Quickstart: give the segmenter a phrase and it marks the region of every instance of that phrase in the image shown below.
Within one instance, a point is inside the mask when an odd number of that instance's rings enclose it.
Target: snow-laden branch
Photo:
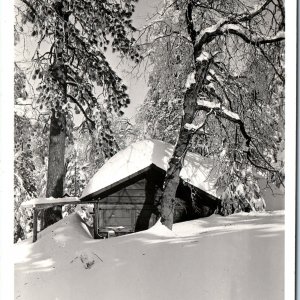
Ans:
[[[238,114],[231,111],[230,111],[223,106],[219,103],[216,103],[200,99],[200,100],[197,101],[197,109],[200,110],[208,111],[212,110],[216,112],[221,116],[227,118],[227,119],[232,121],[237,122],[241,121],[239,116]]]
[[[197,57],[196,58],[196,63],[201,63],[205,61],[208,62],[210,62],[214,56],[218,54],[220,52],[209,53],[205,51],[204,51]],[[192,84],[194,84],[196,83],[195,74],[196,76],[196,72],[195,70],[188,74],[185,86],[186,90],[187,89],[191,88]]]
[[[196,42],[194,46],[194,50],[197,58],[202,51],[203,46],[211,42],[215,37],[224,35],[229,34],[234,34],[240,37],[247,43],[254,45],[259,45],[264,44],[271,43],[283,40],[285,38],[284,33],[282,30],[273,36],[254,35],[247,29],[243,26],[238,24],[250,21],[252,19],[263,12],[271,2],[270,0],[266,0],[262,5],[255,7],[252,11],[241,14],[237,16],[232,16],[232,15],[227,18],[221,18],[217,23],[210,26],[202,30],[199,34]]]
[[[236,19],[237,19],[237,22],[244,22],[248,21],[252,19],[256,16],[260,14],[263,10],[265,10],[268,5],[273,1],[271,0],[267,0],[261,5],[255,5],[254,9],[247,13],[243,13],[239,15]]]
[[[216,103],[204,100],[198,99],[197,102],[197,110],[200,110],[208,112],[213,112],[215,115],[228,120],[239,125],[240,127],[241,132],[246,140],[246,144],[248,148],[249,147],[251,140],[251,138],[246,131],[244,123],[240,118],[238,114],[231,111],[227,109],[219,103]]]
[[[212,55],[211,57],[210,53],[203,51],[196,59],[196,61],[200,62],[211,59]]]
[[[184,128],[188,130],[188,131],[195,132],[200,130],[200,132],[204,124],[197,125],[189,123],[186,123],[184,126]]]
[[[274,36],[270,36],[264,35],[266,36],[260,35],[255,35],[251,34],[244,29],[237,25],[233,24],[227,24],[229,25],[225,25],[221,30],[221,34],[233,34],[243,39],[246,43],[254,45],[259,45],[277,42],[281,41],[285,39],[285,35],[284,31],[280,31],[276,34]]]
[[[266,170],[272,172],[278,173],[278,170],[275,170],[259,151],[253,142],[251,137],[246,131],[244,122],[240,118],[238,114],[231,111],[227,109],[219,103],[216,103],[204,100],[198,99],[197,102],[197,110],[200,110],[208,112],[207,115],[213,113],[217,116],[228,120],[239,125],[242,134],[246,140],[246,144],[247,148],[245,152],[250,163],[258,168]],[[252,155],[250,149],[250,142],[256,149],[256,150],[263,159],[265,164],[269,167],[259,165],[252,159]],[[185,124],[185,128],[193,132],[197,129],[195,125],[191,124]],[[198,127],[201,128],[201,126],[202,124]]]
[[[189,89],[191,86],[191,85],[196,83],[195,78],[195,71],[191,72],[190,74],[188,74],[185,86],[187,88],[185,89]]]

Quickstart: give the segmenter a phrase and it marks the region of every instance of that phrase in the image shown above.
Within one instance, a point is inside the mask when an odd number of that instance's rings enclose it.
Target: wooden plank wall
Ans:
[[[109,226],[113,227],[122,226],[129,229],[129,230],[134,231],[137,215],[138,211],[141,209],[145,202],[145,186],[147,180],[143,179],[127,187],[100,200],[99,205],[100,210],[99,213],[99,221],[98,219],[99,228]]]
[[[157,214],[155,208],[159,201],[161,194],[161,189],[155,190],[159,187],[154,183],[155,179],[148,175],[148,183],[145,178],[123,189],[104,198],[99,201],[99,218],[98,220],[99,228],[110,226],[112,227],[123,226],[133,231],[137,231],[146,229],[154,224],[157,218]],[[177,203],[174,214],[174,223],[187,220],[191,218],[191,209],[190,190],[183,186],[182,185],[177,197]]]
[[[139,181],[115,193],[114,193],[107,197],[100,200],[101,205],[102,204],[106,203],[109,204],[144,204],[145,198],[145,187],[146,181],[147,180],[143,179]]]

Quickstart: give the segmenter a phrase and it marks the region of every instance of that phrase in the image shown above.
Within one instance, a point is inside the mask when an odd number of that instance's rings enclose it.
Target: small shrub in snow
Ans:
[[[94,265],[95,261],[93,256],[95,256],[89,251],[85,251],[80,254],[80,259],[83,264],[85,268],[85,269],[89,269]]]
[[[93,252],[89,249],[86,249],[82,251],[77,253],[77,256],[70,262],[72,263],[79,258],[85,269],[89,269],[96,263],[95,258],[99,259],[102,263],[103,261],[97,254]]]

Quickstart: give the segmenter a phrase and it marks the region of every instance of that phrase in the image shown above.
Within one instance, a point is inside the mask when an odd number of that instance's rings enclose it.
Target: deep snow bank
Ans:
[[[26,241],[16,245],[16,251],[15,280],[15,299],[46,299],[73,300],[82,299],[131,299],[211,299],[273,299],[283,299],[284,239],[284,216],[283,212],[261,214],[240,214],[224,217],[214,215],[208,218],[175,224],[172,233],[159,223],[146,231],[107,240],[93,240],[78,216],[72,215],[46,230],[36,244]]]

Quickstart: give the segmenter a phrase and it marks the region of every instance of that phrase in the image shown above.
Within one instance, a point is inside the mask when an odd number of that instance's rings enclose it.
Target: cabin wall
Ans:
[[[157,217],[155,213],[154,200],[155,188],[149,180],[143,179],[102,199],[100,199],[98,203],[99,215],[97,219],[98,229],[109,227],[118,227],[122,226],[125,233],[134,232],[147,229],[155,224]]]
[[[95,207],[98,213],[95,214],[95,232],[101,231],[101,229],[109,227],[125,227],[121,230],[125,233],[135,232],[148,229],[156,223],[159,215],[159,200],[162,192],[161,179],[158,175],[161,173],[149,172],[145,177],[130,185],[104,198],[99,199]],[[197,199],[192,202],[191,197],[191,191],[189,187],[181,182],[176,193],[176,204],[174,214],[174,223],[207,216],[213,213],[215,206],[214,201],[210,199],[204,194],[197,194]]]
[[[139,181],[125,188],[124,188],[117,192],[112,194],[107,197],[100,200],[101,203],[114,204],[144,204],[146,193],[145,191],[146,179],[143,179]]]

